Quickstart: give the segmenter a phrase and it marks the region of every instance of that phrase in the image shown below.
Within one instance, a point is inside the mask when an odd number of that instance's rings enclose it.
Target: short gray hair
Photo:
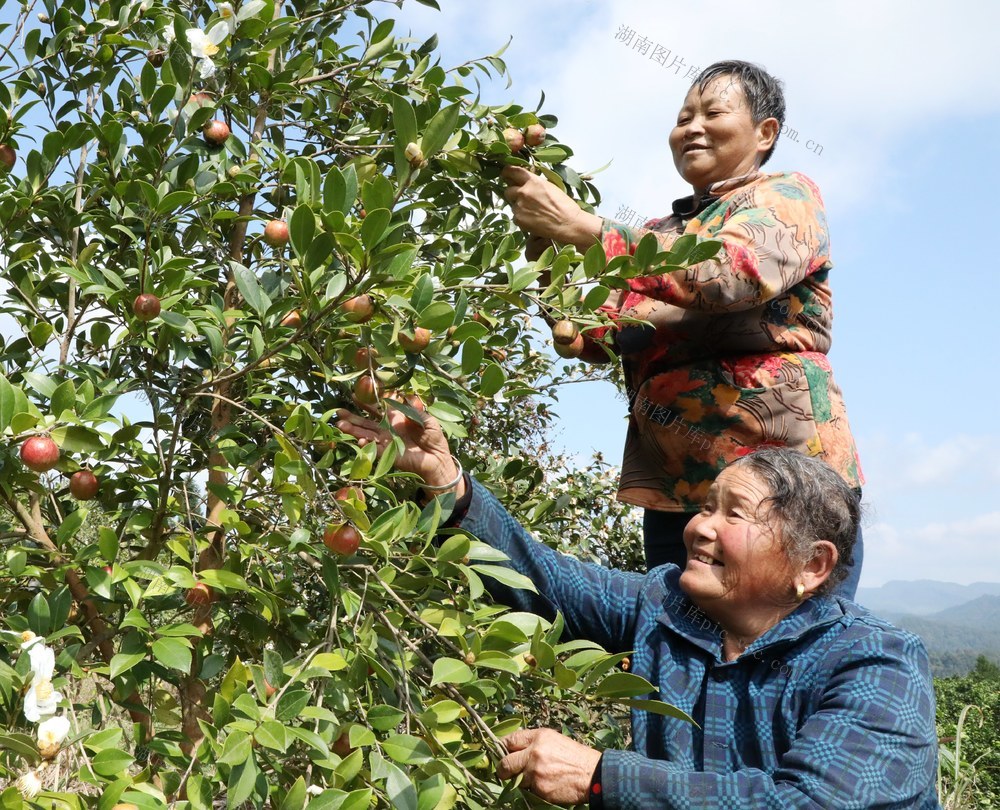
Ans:
[[[711,81],[721,76],[729,76],[738,81],[748,102],[752,121],[755,125],[768,118],[776,118],[779,125],[779,137],[785,120],[785,102],[782,82],[771,75],[761,66],[740,60],[728,60],[714,63],[700,72],[692,84],[692,88],[697,86],[702,93]],[[762,166],[771,158],[777,143],[778,135],[761,162]]]
[[[792,565],[803,565],[814,556],[816,542],[824,540],[832,542],[838,552],[838,563],[818,593],[826,593],[846,577],[848,568],[853,564],[853,550],[861,517],[860,495],[829,464],[816,457],[811,457],[791,448],[777,447],[762,447],[730,464],[750,471],[770,492],[761,503],[766,521],[776,520],[781,543]]]

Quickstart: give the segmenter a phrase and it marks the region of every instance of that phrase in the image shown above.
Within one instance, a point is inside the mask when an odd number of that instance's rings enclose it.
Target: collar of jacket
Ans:
[[[722,663],[722,644],[723,628],[692,603],[679,587],[680,568],[672,567],[665,575],[666,594],[663,603],[663,610],[657,620],[661,624],[712,656],[718,663]],[[792,612],[750,644],[742,653],[741,658],[769,648],[792,646],[805,635],[843,620],[847,613],[840,599],[827,596],[815,596],[807,599]]]
[[[709,188],[699,199],[692,195],[675,200],[672,204],[673,214],[683,219],[690,219],[696,216],[720,197],[735,189],[759,179],[762,173],[757,169],[747,174],[714,183]]]

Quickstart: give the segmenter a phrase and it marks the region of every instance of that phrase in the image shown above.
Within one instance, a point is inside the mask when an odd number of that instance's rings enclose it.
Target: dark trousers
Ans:
[[[664,512],[645,508],[643,517],[644,545],[647,570],[668,563],[673,563],[682,569],[686,566],[687,554],[683,539],[683,529],[694,514],[690,513]],[[858,586],[863,560],[863,534],[859,524],[853,552],[853,564],[848,569],[848,576],[832,590],[832,594],[853,600]]]

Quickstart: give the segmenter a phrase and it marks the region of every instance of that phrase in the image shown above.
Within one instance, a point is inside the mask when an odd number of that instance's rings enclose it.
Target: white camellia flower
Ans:
[[[21,650],[27,650],[32,646],[39,643],[44,644],[45,638],[37,635],[31,630],[20,631],[4,630],[0,630],[0,634],[11,635],[20,638],[21,642],[20,646]]]
[[[192,55],[198,61],[198,68],[199,76],[203,79],[211,77],[215,72],[216,68],[212,58],[220,50],[219,45],[229,34],[229,25],[223,20],[212,26],[207,33],[198,28],[190,28],[186,32]]]
[[[30,800],[36,797],[40,792],[42,788],[42,783],[35,771],[29,770],[18,779],[16,783],[16,787],[23,797]]]
[[[53,686],[52,681],[55,665],[55,658],[53,650],[43,644],[36,644],[28,649],[32,677],[24,702],[24,715],[29,722],[39,722],[41,718],[54,714],[62,696]]]
[[[68,735],[70,728],[70,721],[63,715],[58,715],[41,722],[37,730],[37,743],[39,751],[44,759],[52,759],[59,751],[62,743]]]
[[[230,36],[234,35],[238,24],[250,18],[257,16],[265,6],[265,0],[248,0],[250,1],[241,5],[239,12],[234,12],[232,3],[228,2],[220,2],[217,7],[219,15],[222,19],[222,24],[226,25]]]

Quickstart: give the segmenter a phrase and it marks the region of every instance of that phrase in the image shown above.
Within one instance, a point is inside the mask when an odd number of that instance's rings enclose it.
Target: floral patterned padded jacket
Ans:
[[[831,344],[832,305],[828,277],[831,267],[826,218],[819,190],[812,181],[799,173],[756,173],[714,185],[696,209],[690,197],[674,202],[672,215],[635,229],[606,219],[601,236],[608,259],[632,251],[645,233],[653,232],[665,250],[687,233],[724,242],[716,258],[664,274],[634,278],[611,316],[647,321],[651,325],[621,324],[614,331],[611,347],[621,356],[629,401],[630,417],[618,497],[622,501],[662,511],[696,512],[716,476],[728,463],[761,445],[788,446],[825,459],[855,488],[863,479],[843,400],[826,356]],[[590,345],[586,356],[593,359],[599,347]]]

